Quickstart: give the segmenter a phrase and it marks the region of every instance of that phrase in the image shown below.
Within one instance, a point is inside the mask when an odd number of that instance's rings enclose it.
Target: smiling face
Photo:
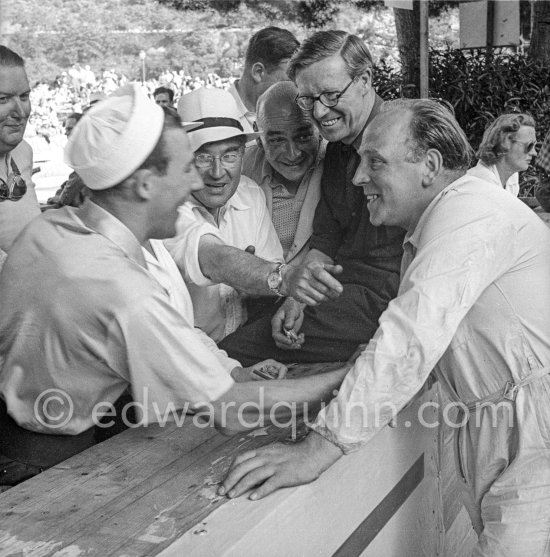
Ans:
[[[193,154],[187,136],[183,130],[174,129],[165,132],[165,143],[169,161],[165,174],[161,175],[154,174],[152,178],[156,186],[156,194],[151,204],[150,220],[153,230],[150,237],[159,239],[173,237],[176,233],[176,221],[178,217],[178,207],[188,199],[191,193],[204,188],[193,162]]]
[[[30,96],[30,88],[24,67],[18,67],[0,66],[0,154],[5,154],[12,150],[22,141],[28,119],[31,111]]]
[[[536,136],[535,129],[530,126],[521,126],[517,132],[509,134],[504,143],[509,150],[502,158],[504,163],[513,173],[527,170],[532,159],[537,153],[535,148],[536,140]]]
[[[221,141],[203,144],[195,153],[195,155],[202,153],[215,157],[211,165],[205,168],[196,168],[204,183],[204,189],[193,194],[194,197],[208,209],[216,209],[224,206],[227,202],[234,194],[240,182],[242,165],[242,158],[244,147],[244,136]],[[239,155],[235,163],[230,165],[222,163],[221,157],[227,154],[235,154]]]
[[[369,101],[372,92],[370,71],[355,81],[339,99],[336,106],[329,108],[317,100],[311,113],[314,121],[318,127],[322,136],[330,142],[341,141],[346,144],[351,144],[364,128],[370,112]],[[296,83],[300,95],[311,96],[315,97],[323,93],[335,91],[342,91],[351,80],[343,58],[337,54],[299,70],[296,75]]]
[[[368,205],[371,223],[375,225],[395,225],[413,231],[421,215],[431,200],[430,193],[423,185],[424,161],[410,162],[410,146],[407,142],[409,135],[410,113],[401,110],[381,114],[370,123],[365,132],[360,150],[361,161],[353,180],[355,185],[363,188],[365,196],[369,199]]]
[[[292,100],[285,104],[267,103],[258,114],[258,124],[262,131],[261,142],[267,160],[272,167],[284,180],[293,185],[299,185],[307,170],[315,163],[319,147],[319,134],[312,122],[298,108]]]

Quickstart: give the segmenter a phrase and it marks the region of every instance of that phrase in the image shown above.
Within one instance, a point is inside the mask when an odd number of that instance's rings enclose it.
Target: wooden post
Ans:
[[[427,0],[420,0],[420,80],[420,98],[429,98],[429,46],[428,42],[429,26],[429,4]]]
[[[493,48],[494,42],[494,29],[495,9],[494,0],[488,0],[487,3],[486,43],[486,56],[489,61],[492,57]]]

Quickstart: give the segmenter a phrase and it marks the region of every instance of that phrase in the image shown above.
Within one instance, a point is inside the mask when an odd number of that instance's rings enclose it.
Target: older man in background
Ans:
[[[257,101],[257,125],[261,134],[256,144],[247,146],[243,164],[243,173],[259,184],[265,194],[268,208],[276,231],[282,246],[285,262],[297,265],[303,261],[307,253],[312,232],[314,213],[320,197],[320,182],[323,169],[323,160],[326,145],[310,118],[299,109],[295,102],[297,88],[291,81],[282,81],[272,85]],[[272,316],[279,304],[270,297],[254,297],[247,300],[249,322],[265,315]]]
[[[323,170],[323,162],[326,145],[320,137],[317,129],[310,118],[299,109],[295,102],[298,91],[295,85],[288,80],[273,85],[259,98],[257,106],[257,125],[261,134],[257,144],[247,148],[243,164],[243,173],[258,183],[264,192],[275,229],[282,245],[286,263],[299,263],[304,259],[313,230],[313,218],[320,196],[320,183]]]
[[[32,180],[33,155],[31,146],[23,140],[24,133],[31,110],[30,97],[30,87],[23,60],[20,56],[5,46],[0,45],[0,241],[0,268],[15,239],[24,227],[35,217],[41,213]]]
[[[246,52],[243,72],[240,78],[233,83],[229,90],[238,106],[239,119],[245,131],[252,132],[256,118],[256,106],[258,98],[273,84],[279,81],[288,80],[286,72],[291,57],[300,44],[290,31],[272,26],[260,30],[251,37]]]

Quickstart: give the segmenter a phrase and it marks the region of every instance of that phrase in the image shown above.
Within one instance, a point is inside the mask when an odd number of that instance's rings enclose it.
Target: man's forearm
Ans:
[[[199,246],[199,262],[202,273],[214,282],[227,284],[238,290],[251,295],[274,295],[267,285],[268,274],[277,268],[277,263],[267,261],[240,249],[222,243],[215,237],[208,235],[201,238]]]
[[[347,365],[336,370],[313,376],[295,379],[255,382],[236,383],[231,389],[213,404],[215,415],[215,421],[222,431],[231,434],[260,426],[259,422],[268,425],[274,418],[280,423],[293,415],[298,416],[315,409],[323,402],[331,399],[351,367]]]
[[[202,273],[212,281],[218,283],[225,283],[239,291],[251,295],[275,295],[290,296],[311,306],[340,295],[344,287],[332,275],[342,272],[342,268],[332,264],[332,259],[318,250],[312,250],[303,264],[298,266],[286,265],[280,269],[280,282],[276,291],[268,286],[268,276],[276,270],[279,263],[266,261],[242,250],[226,245],[213,235],[208,234],[201,237],[199,245],[198,258]]]

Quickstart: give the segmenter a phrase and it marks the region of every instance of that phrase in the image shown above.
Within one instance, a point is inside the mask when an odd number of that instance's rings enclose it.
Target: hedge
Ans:
[[[495,52],[489,58],[484,52],[449,49],[445,51],[431,50],[430,55],[429,80],[430,97],[447,100],[454,106],[456,118],[466,133],[474,149],[479,146],[484,130],[488,124],[501,114],[514,111],[530,113],[537,124],[537,137],[540,145],[545,135],[550,129],[550,107],[544,90],[548,80],[548,70],[525,56],[517,53]],[[387,100],[400,97],[404,86],[400,72],[384,64],[379,64],[374,71],[374,84],[381,96]],[[536,178],[536,171],[532,167],[521,176],[521,195],[531,195]]]

